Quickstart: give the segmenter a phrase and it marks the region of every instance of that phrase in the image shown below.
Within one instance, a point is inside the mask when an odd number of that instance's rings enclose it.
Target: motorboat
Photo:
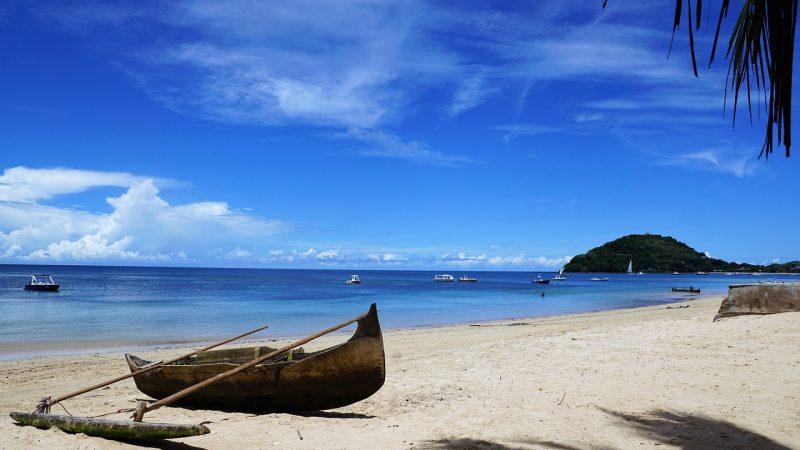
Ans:
[[[551,280],[547,279],[545,279],[540,275],[539,274],[535,280],[533,280],[533,283],[538,284],[549,284]]]
[[[479,281],[475,278],[467,276],[462,276],[457,280],[460,282],[475,282]]]
[[[39,291],[44,291],[55,292],[59,290],[60,284],[55,283],[50,275],[41,274],[39,275],[32,275],[30,282],[25,285],[24,290]]]
[[[593,277],[588,280],[590,281],[601,282],[605,281],[609,281],[609,278],[607,277]]]
[[[434,275],[433,281],[436,282],[454,282],[455,280],[453,276],[449,274],[436,274],[438,275]]]
[[[358,275],[354,274],[352,276],[351,274],[351,279],[346,281],[347,284],[361,284],[361,281]]]

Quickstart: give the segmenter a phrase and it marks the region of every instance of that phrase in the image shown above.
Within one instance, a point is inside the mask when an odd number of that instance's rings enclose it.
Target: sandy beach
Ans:
[[[62,394],[128,372],[121,353],[0,361],[0,411],[0,448],[72,448],[76,449],[153,447],[174,449],[283,448],[335,449],[470,448],[551,448],[555,449],[614,448],[799,448],[800,440],[800,313],[740,317],[711,322],[722,298],[716,297],[669,305],[573,315],[384,332],[387,372],[385,386],[369,399],[344,408],[305,416],[285,414],[254,415],[167,407],[147,415],[148,422],[205,423],[213,432],[204,436],[160,442],[128,443],[14,425],[7,412],[32,410],[39,396]],[[92,416],[132,407],[143,394],[128,380],[63,403],[73,415]],[[305,348],[319,348],[347,338],[342,334],[325,338]],[[142,356],[160,358],[178,355],[180,349],[145,352]],[[130,413],[117,413],[105,417],[125,420]],[[60,414],[64,411],[57,405],[52,412]]]

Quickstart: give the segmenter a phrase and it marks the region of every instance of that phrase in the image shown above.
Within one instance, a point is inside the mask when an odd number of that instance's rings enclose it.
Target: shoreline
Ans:
[[[107,345],[97,345],[101,342],[109,342],[104,340],[62,341],[37,341],[0,343],[0,362],[29,360],[56,357],[67,357],[100,354],[143,352],[177,349],[186,350],[194,346],[206,345],[223,340],[230,336],[212,336],[183,340],[162,340],[154,339],[147,341],[115,341]],[[495,322],[504,322],[558,317],[647,308],[655,308],[665,305],[710,298],[723,297],[716,293],[690,296],[693,298],[676,300],[665,297],[665,301],[654,304],[592,310],[568,313],[525,316],[452,323],[444,323],[428,325],[413,325],[390,328],[384,328],[384,332],[433,328],[444,328],[465,325],[473,323],[479,324]],[[302,338],[305,335],[290,334],[261,338],[246,338],[235,341],[236,345],[249,344],[254,345],[267,342],[290,341]],[[332,335],[349,333],[347,331],[339,331]],[[247,330],[231,331],[232,335]],[[15,350],[21,346],[26,350]]]
[[[148,421],[174,423],[206,423],[212,434],[166,442],[158,446],[216,449],[233,448],[329,448],[333,449],[414,448],[440,449],[463,448],[789,448],[800,439],[796,416],[800,406],[800,313],[734,317],[713,322],[721,296],[658,305],[587,313],[384,331],[387,374],[384,386],[373,397],[342,408],[309,414],[251,414],[167,407],[149,413]],[[60,395],[128,372],[122,353],[106,353],[0,362],[0,412],[7,415],[0,423],[0,448],[41,448],[134,449],[136,444],[12,425],[7,412],[28,410],[43,395]],[[126,420],[129,414],[113,412],[132,407],[142,395],[130,379],[64,402],[70,413],[81,416],[108,414],[107,419]],[[305,346],[312,351],[340,342],[342,336],[326,336]],[[146,354],[158,359],[175,355],[175,349],[161,349]]]

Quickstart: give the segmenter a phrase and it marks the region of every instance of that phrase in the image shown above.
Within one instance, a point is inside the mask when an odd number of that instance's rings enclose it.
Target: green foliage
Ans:
[[[652,234],[638,234],[625,236],[597,247],[584,254],[576,256],[565,267],[566,272],[624,272],[627,268],[629,261],[633,261],[633,270],[645,272],[688,272],[737,271],[800,272],[800,260],[784,264],[772,264],[767,266],[733,263],[709,257],[693,249],[687,245],[671,237]]]

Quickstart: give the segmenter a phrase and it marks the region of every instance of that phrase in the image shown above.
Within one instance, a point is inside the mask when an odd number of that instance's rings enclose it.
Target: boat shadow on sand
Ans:
[[[633,431],[631,439],[644,439],[650,441],[656,441],[655,445],[667,444],[686,450],[697,450],[713,448],[734,449],[764,449],[789,450],[790,448],[767,437],[729,422],[698,414],[694,415],[668,411],[658,410],[642,414],[628,414],[598,407],[599,410],[616,418]],[[468,438],[430,440],[423,444],[421,448],[446,450],[455,449],[518,450],[533,448],[546,448],[564,450],[576,450],[585,448],[585,444],[563,443],[530,439],[513,440],[510,444],[500,443]],[[616,448],[595,445],[591,448],[603,450]]]

